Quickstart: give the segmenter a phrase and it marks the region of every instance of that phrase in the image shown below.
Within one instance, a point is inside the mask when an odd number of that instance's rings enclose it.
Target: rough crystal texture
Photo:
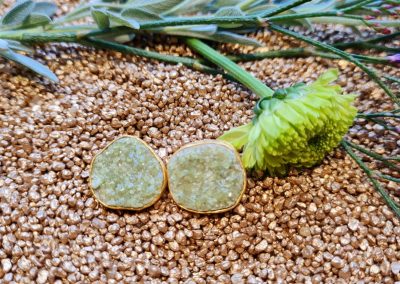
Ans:
[[[92,165],[90,182],[95,196],[105,205],[111,207],[117,207],[129,209],[139,209],[149,206],[159,198],[164,188],[164,172],[163,167],[160,161],[145,143],[139,139],[134,137],[122,137],[111,143],[108,147],[95,157]]]
[[[219,142],[206,142],[208,143],[195,144],[189,145],[183,148],[172,156],[168,164],[169,184],[169,189],[175,201],[182,207],[188,210],[203,213],[219,212],[230,209],[238,202],[245,187],[245,173],[235,149]]]

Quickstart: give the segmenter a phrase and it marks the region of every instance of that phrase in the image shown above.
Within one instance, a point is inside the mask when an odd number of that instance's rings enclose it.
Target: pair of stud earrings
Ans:
[[[181,207],[189,211],[197,213],[216,213],[228,211],[238,204],[245,190],[246,184],[246,174],[241,162],[240,156],[230,144],[215,140],[208,140],[191,143],[184,146],[171,156],[166,166],[153,150],[142,140],[133,136],[122,136],[113,141],[94,157],[91,165],[89,182],[91,190],[98,201],[106,207],[114,209],[139,210],[149,207],[158,201],[167,186],[174,201]]]

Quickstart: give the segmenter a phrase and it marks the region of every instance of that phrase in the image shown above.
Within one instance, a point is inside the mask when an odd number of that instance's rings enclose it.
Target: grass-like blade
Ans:
[[[129,27],[135,29],[139,29],[140,27],[140,25],[136,20],[127,18],[123,16],[120,14],[108,11],[107,10],[107,14],[109,18],[112,27],[113,26],[124,26]]]
[[[49,2],[35,2],[35,6],[34,7],[33,12],[38,13],[44,14],[50,17],[54,15],[57,9],[57,5],[53,3]]]
[[[0,39],[0,51],[7,51],[9,49],[8,42],[5,40]]]
[[[16,53],[11,50],[0,50],[0,56],[4,57],[8,59],[16,62],[47,78],[55,82],[58,82],[58,79],[54,73],[46,66],[31,58],[21,54]]]
[[[105,29],[109,27],[110,25],[110,21],[106,11],[102,9],[98,9],[92,8],[91,11],[92,17],[100,29]]]
[[[171,9],[180,3],[183,0],[135,0],[131,2],[131,8],[139,8],[155,14],[162,14],[162,13]]]
[[[43,13],[39,13],[33,12],[25,19],[23,23],[24,27],[28,27],[27,26],[31,27],[36,26],[45,25],[51,22],[51,20],[49,16]]]
[[[9,48],[13,50],[22,51],[28,53],[33,53],[33,50],[31,48],[24,45],[17,41],[11,40],[7,40],[8,46]]]
[[[121,13],[122,16],[128,18],[133,19],[141,23],[148,21],[162,20],[162,17],[157,14],[138,8],[130,8],[123,10]]]
[[[5,14],[2,20],[2,24],[5,25],[16,25],[22,23],[30,14],[33,10],[35,6],[34,2],[29,0],[28,1],[24,1],[19,3],[13,7]]]

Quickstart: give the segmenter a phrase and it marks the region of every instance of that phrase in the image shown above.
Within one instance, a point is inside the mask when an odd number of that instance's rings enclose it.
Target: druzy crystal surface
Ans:
[[[117,207],[129,209],[140,209],[149,206],[158,199],[163,190],[165,179],[162,165],[155,155],[145,143],[139,139],[134,137],[123,137],[116,140],[99,154],[95,158],[92,165],[90,182],[95,196],[105,205],[109,207]]]
[[[168,163],[169,189],[175,201],[182,207],[188,210],[203,213],[221,212],[232,208],[239,200],[244,189],[245,181],[245,173],[239,158],[234,149],[226,145],[215,142],[195,144],[183,148],[173,155]]]

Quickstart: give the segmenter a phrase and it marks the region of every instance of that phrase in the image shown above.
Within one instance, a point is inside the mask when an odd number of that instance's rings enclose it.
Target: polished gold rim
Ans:
[[[91,162],[90,167],[89,183],[89,187],[93,195],[97,201],[105,207],[112,209],[122,210],[126,210],[139,211],[149,207],[155,204],[161,197],[164,192],[167,185],[167,173],[166,168],[163,162],[155,152],[146,142],[139,138],[135,136],[129,135],[124,135],[115,139],[106,145],[107,146],[94,156]],[[129,137],[136,139],[147,147],[158,161],[162,169],[163,175],[163,182],[160,189],[160,193],[156,196],[154,200],[143,206],[138,208],[127,207],[111,206],[106,204],[97,197],[94,190],[91,185],[92,185],[92,176],[93,164],[98,155],[99,155],[109,147],[113,143],[120,139]]]
[[[204,214],[214,214],[219,213],[226,212],[236,207],[240,202],[246,189],[247,178],[245,169],[244,168],[239,154],[233,146],[228,143],[223,141],[213,140],[202,140],[187,144],[182,147],[173,154],[170,159],[182,150],[195,146],[203,144],[216,144],[224,146],[231,150],[233,150],[238,161],[242,169],[243,179],[243,183],[241,192],[236,202],[232,206],[225,208],[217,210],[211,211],[198,211],[191,209],[186,208],[177,201],[173,194],[171,190],[170,191],[172,198],[177,205],[185,210],[193,213]],[[169,189],[171,189],[169,175],[168,178],[168,185]],[[168,176],[168,171],[167,174]]]

